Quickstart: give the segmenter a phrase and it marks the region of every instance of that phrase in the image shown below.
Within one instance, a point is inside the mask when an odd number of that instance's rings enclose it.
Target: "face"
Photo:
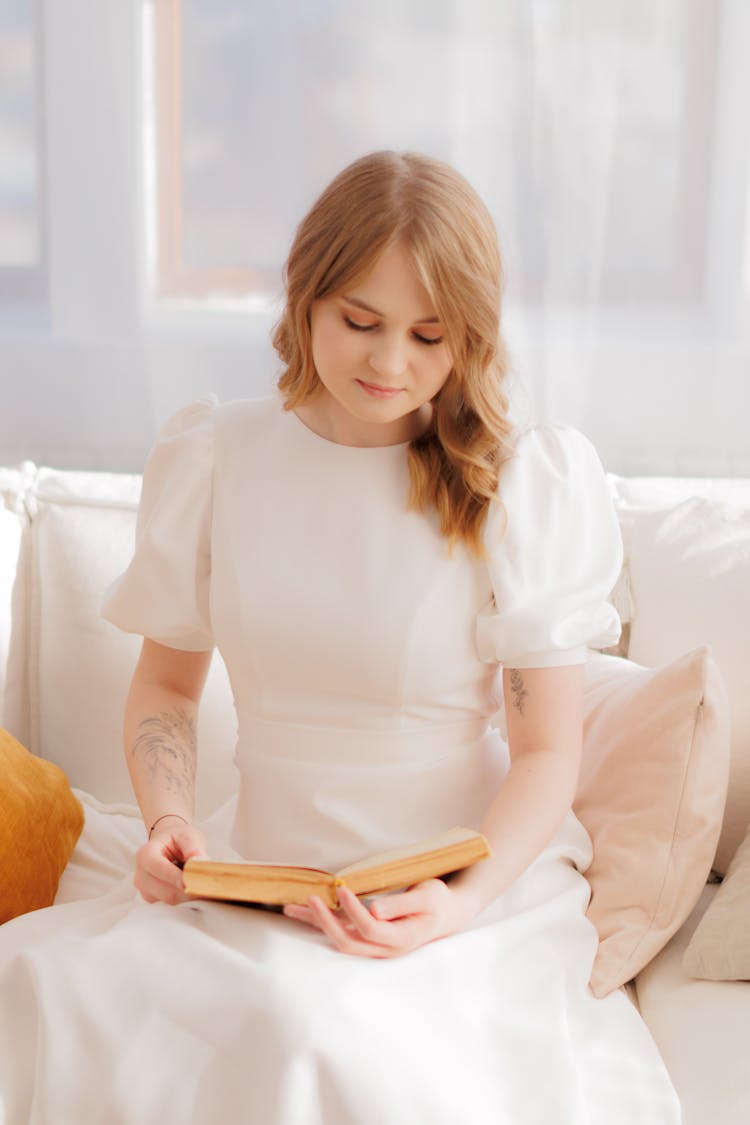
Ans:
[[[385,250],[366,277],[346,287],[344,292],[315,301],[311,310],[312,353],[321,389],[296,411],[309,426],[327,439],[350,445],[387,445],[411,440],[423,431],[430,419],[430,401],[445,383],[452,366],[443,328],[406,247],[399,243]]]

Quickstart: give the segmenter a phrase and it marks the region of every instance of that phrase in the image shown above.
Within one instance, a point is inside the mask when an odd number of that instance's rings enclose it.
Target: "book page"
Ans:
[[[337,903],[334,876],[320,869],[277,865],[267,863],[255,864],[231,864],[191,859],[186,864],[182,874],[187,895],[219,900],[269,904],[306,903],[312,893],[318,895],[333,908]]]
[[[300,865],[278,864],[271,861],[231,861],[190,859],[183,869],[189,872],[198,872],[215,875],[222,877],[241,878],[253,877],[257,874],[259,878],[265,878],[269,875],[284,877],[293,877],[299,873],[310,873],[327,878],[333,878],[333,873],[319,868]]]
[[[476,837],[480,835],[476,830],[456,826],[434,837],[418,841],[411,845],[377,854],[343,868],[336,873],[337,877],[342,877],[360,871],[365,871],[372,867],[378,867],[392,863],[396,861],[418,856],[426,852],[448,847]]]

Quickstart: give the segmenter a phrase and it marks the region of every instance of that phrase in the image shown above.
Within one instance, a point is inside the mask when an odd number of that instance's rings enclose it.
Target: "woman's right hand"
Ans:
[[[205,836],[193,823],[186,823],[176,816],[162,818],[154,827],[150,839],[137,851],[134,885],[146,902],[164,902],[172,905],[189,900],[184,888],[181,868],[189,858],[207,858]]]

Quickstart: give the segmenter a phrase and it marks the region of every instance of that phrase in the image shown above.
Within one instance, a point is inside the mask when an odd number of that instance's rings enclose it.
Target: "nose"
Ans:
[[[393,380],[404,374],[408,363],[406,342],[396,338],[384,336],[377,341],[373,341],[373,345],[369,359],[370,366],[377,375],[385,379]]]

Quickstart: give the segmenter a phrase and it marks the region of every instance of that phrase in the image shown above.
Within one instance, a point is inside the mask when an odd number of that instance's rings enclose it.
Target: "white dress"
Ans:
[[[606,599],[622,562],[619,533],[600,464],[590,443],[575,431],[542,427],[522,436],[486,525],[487,561],[477,561],[460,545],[450,552],[433,516],[407,511],[407,446],[346,447],[322,439],[273,399],[187,407],[164,428],[146,467],[135,557],[108,597],[104,615],[120,627],[184,650],[219,648],[229,671],[238,717],[238,798],[207,825],[212,852],[334,868],[459,824],[478,826],[508,767],[507,748],[491,719],[502,705],[500,666],[535,667],[584,662],[586,646],[612,642],[620,626]],[[56,906],[0,930],[0,1020],[6,1021],[8,995],[36,1012],[22,1065],[7,1022],[0,1029],[0,1067],[27,1067],[30,1125],[103,1122],[304,1125],[672,1125],[680,1120],[676,1097],[648,1032],[623,993],[597,1001],[586,987],[598,939],[586,917],[590,839],[571,811],[555,839],[531,867],[465,931],[390,961],[340,955],[319,932],[278,915],[212,903],[147,906],[126,882],[94,901]]]

